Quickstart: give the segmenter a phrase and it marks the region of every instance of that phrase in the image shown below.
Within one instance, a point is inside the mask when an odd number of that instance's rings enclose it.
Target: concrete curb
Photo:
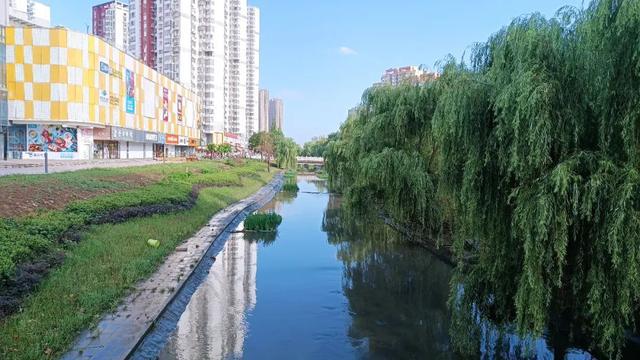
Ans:
[[[179,245],[152,276],[138,284],[132,292],[113,313],[104,316],[94,328],[83,331],[62,359],[125,359],[132,355],[155,326],[167,309],[176,299],[197,270],[203,266],[203,260],[212,246],[221,238],[230,233],[249,213],[258,209],[271,200],[280,189],[283,182],[283,174],[277,174],[271,182],[252,195],[223,209],[214,215],[207,225],[186,241]]]

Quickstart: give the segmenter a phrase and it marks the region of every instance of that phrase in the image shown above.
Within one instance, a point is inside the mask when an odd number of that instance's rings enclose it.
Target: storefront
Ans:
[[[159,133],[157,141],[153,144],[153,148],[154,158],[159,159],[161,159],[165,157],[165,143],[166,139],[164,134]]]
[[[179,137],[176,135],[170,134],[166,134],[165,139],[165,152],[168,157],[175,157],[176,155],[176,148],[178,147],[179,141]]]
[[[119,142],[112,140],[111,135],[112,131],[110,126],[105,128],[93,128],[93,138],[94,142],[93,151],[93,159],[119,159],[120,157]]]

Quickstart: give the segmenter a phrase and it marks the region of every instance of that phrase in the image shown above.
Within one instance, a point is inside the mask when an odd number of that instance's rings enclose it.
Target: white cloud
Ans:
[[[347,56],[353,55],[357,55],[359,53],[353,49],[349,47],[345,46],[341,46],[338,50],[339,50],[340,54]]]

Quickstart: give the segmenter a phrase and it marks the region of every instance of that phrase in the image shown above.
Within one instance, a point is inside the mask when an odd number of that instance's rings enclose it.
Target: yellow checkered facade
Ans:
[[[8,27],[6,33],[7,77],[9,119],[16,122],[68,124],[74,126],[113,126],[200,139],[198,97],[191,91],[150,68],[146,65],[96,37],[63,29]],[[133,71],[135,78],[135,113],[126,112],[126,70]],[[182,96],[182,121],[178,122],[177,97]],[[168,88],[168,106],[163,103],[163,88]],[[168,107],[168,121],[164,121],[162,110]],[[101,67],[101,63],[108,64],[108,71]]]

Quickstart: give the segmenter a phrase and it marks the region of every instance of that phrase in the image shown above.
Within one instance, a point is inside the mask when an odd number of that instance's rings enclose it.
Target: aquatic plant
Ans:
[[[247,231],[275,231],[282,221],[282,217],[276,213],[271,212],[267,213],[255,213],[248,216],[244,221],[244,229]]]

